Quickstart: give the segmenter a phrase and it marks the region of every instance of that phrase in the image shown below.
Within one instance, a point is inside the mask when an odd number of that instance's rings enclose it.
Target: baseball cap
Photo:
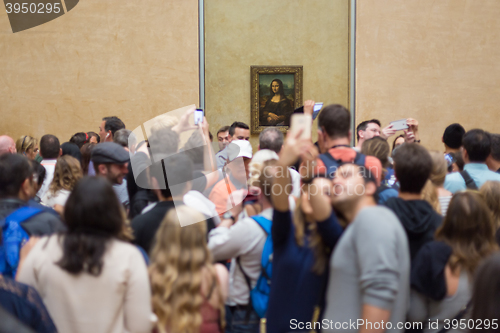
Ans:
[[[233,140],[227,147],[227,151],[228,161],[231,162],[237,158],[240,157],[252,158],[253,154],[252,148],[250,142],[245,140]]]

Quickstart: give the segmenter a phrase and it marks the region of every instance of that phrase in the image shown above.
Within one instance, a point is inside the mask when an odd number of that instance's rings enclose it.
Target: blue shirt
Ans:
[[[227,147],[215,154],[216,158],[217,168],[220,169],[223,167],[226,162],[228,157],[227,154]]]
[[[469,163],[464,166],[464,170],[468,172],[470,176],[479,189],[485,182],[490,180],[495,181],[500,181],[500,174],[489,170],[486,164],[480,163]],[[459,172],[455,172],[447,175],[445,179],[444,188],[449,191],[453,193],[463,190],[467,189],[465,181]]]

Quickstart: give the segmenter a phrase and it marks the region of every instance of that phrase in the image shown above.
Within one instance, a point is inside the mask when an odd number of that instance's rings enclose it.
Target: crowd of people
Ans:
[[[499,331],[500,309],[500,135],[451,123],[443,132],[443,151],[427,151],[416,119],[407,119],[408,128],[401,133],[375,119],[361,122],[352,134],[350,113],[344,106],[326,105],[318,115],[317,143],[301,130],[289,130],[285,137],[280,128],[268,126],[260,133],[256,152],[251,146],[249,125],[237,121],[216,131],[217,153],[207,119],[194,126],[192,109],[179,117],[166,114],[158,117],[142,142],[118,117],[103,117],[98,132],[79,132],[62,144],[59,137],[47,133],[39,139],[25,134],[16,140],[0,135],[0,325],[12,332],[250,333],[257,332],[434,332]],[[314,101],[305,101],[303,113],[313,114]],[[354,133],[356,146],[350,145]]]

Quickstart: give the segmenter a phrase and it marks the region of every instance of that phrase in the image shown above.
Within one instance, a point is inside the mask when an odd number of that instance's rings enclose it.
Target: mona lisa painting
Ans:
[[[252,133],[259,133],[267,127],[272,126],[277,127],[284,131],[286,131],[290,125],[290,117],[294,110],[302,104],[302,66],[282,66],[278,67],[262,66],[251,66],[251,94],[252,108],[251,106]]]

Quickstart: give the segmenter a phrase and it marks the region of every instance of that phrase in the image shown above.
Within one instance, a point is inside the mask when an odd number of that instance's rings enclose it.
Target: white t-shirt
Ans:
[[[289,168],[291,180],[292,181],[293,189],[291,195],[292,195],[297,198],[301,197],[300,196],[301,184],[301,177],[298,171],[294,170],[296,169]]]
[[[55,167],[57,160],[58,159],[44,159],[40,164],[45,167],[46,171],[46,173],[45,178],[41,187],[37,194],[38,198],[43,198],[43,197],[48,190],[49,186],[53,179]]]
[[[56,191],[56,193],[52,193],[51,191],[47,191],[44,195],[41,200],[41,203],[45,205],[53,208],[56,204],[64,207],[66,202],[68,198],[71,193],[70,191],[63,189]]]

